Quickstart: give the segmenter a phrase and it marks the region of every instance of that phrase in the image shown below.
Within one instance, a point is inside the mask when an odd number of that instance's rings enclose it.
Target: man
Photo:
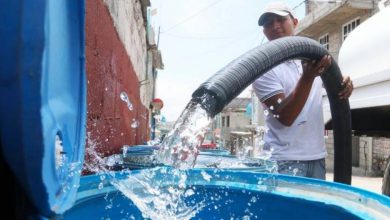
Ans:
[[[272,152],[272,158],[277,161],[279,173],[322,179],[325,179],[325,163],[326,151],[324,137],[324,123],[322,111],[322,98],[321,94],[322,86],[322,82],[320,76],[331,64],[331,56],[324,56],[322,59],[303,62],[296,60],[287,61],[277,66],[257,79],[252,85],[256,94],[269,114],[265,114],[268,131],[264,137],[264,149]],[[258,24],[263,27],[263,32],[269,41],[288,36],[294,35],[294,31],[298,24],[298,20],[293,15],[292,11],[286,4],[279,2],[272,2],[266,9],[259,19]],[[342,83],[345,87],[339,95],[342,99],[348,98],[351,94],[353,89],[352,82],[349,77],[345,77]]]

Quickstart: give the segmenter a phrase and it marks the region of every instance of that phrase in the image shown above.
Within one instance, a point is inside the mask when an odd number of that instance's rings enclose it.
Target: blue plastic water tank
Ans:
[[[84,43],[84,0],[13,0],[0,2],[0,34],[1,38],[0,51],[0,136],[4,158],[10,169],[16,177],[17,181],[40,214],[48,217],[65,211],[72,206],[77,191],[84,154],[86,119],[86,85]]]
[[[390,198],[377,194],[342,184],[306,178],[237,170],[195,169],[187,171],[186,188],[195,191],[191,196],[182,196],[189,207],[199,204],[205,205],[191,219],[287,219],[291,220],[314,219],[322,219],[326,220],[339,219],[347,220],[352,219],[387,219],[390,215]],[[93,175],[82,178],[77,201],[74,207],[61,216],[67,219],[143,219],[148,215],[143,215],[134,203],[109,183],[113,180],[108,177],[102,181],[102,177]],[[163,180],[165,175],[171,175],[169,167],[155,168],[153,178],[146,177],[151,183],[155,179]],[[134,171],[130,174],[116,173],[116,181],[133,176],[137,180],[143,180],[142,171]],[[147,188],[141,189],[144,185],[134,183],[127,186],[133,193],[147,191]],[[161,188],[173,186],[177,186],[178,182],[158,181]]]

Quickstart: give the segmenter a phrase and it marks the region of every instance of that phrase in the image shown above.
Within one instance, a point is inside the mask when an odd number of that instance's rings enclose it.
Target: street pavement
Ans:
[[[370,191],[380,194],[381,194],[382,180],[384,178],[380,177],[374,177],[356,176],[352,176],[352,183],[351,185],[355,187],[364,189]],[[333,182],[333,173],[327,173],[326,176],[326,180],[329,181]]]

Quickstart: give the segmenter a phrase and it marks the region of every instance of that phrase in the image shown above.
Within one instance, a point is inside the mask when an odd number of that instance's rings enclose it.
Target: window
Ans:
[[[226,127],[229,127],[230,125],[230,116],[227,116],[226,119]]]
[[[328,50],[329,50],[329,36],[330,35],[327,34],[323,35],[323,36],[319,38],[319,43],[323,46]]]
[[[222,116],[222,127],[226,126],[225,125],[225,118],[226,117]]]
[[[355,19],[344,25],[343,24],[342,33],[343,34],[342,37],[344,38],[342,38],[344,41],[349,34],[351,32],[359,25],[360,25],[360,18],[357,18]]]

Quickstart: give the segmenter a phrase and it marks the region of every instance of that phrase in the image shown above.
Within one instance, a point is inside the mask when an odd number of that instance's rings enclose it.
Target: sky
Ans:
[[[151,23],[155,30],[158,47],[161,51],[164,65],[164,70],[158,70],[156,97],[163,100],[164,106],[161,111],[161,115],[165,117],[167,121],[176,121],[187,104],[191,99],[191,95],[198,87],[202,83],[233,60],[253,48],[267,42],[262,32],[262,28],[257,25],[258,19],[265,6],[272,1],[266,0],[151,0],[151,8],[153,12]],[[290,0],[285,2],[294,10],[294,15],[299,19],[304,17],[304,0]],[[239,97],[250,97],[250,86]],[[157,33],[160,28],[160,34]]]

